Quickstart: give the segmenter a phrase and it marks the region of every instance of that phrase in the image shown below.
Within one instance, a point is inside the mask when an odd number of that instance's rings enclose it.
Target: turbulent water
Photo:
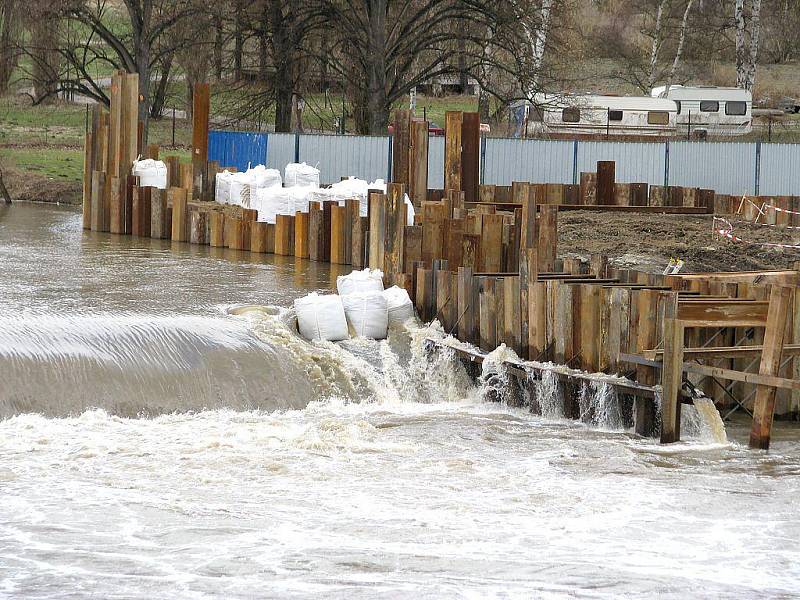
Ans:
[[[791,597],[800,576],[800,443],[797,432],[779,425],[770,453],[746,450],[744,425],[731,428],[732,443],[714,443],[691,406],[684,409],[690,440],[667,448],[624,431],[613,391],[601,383],[589,385],[581,398],[582,422],[563,421],[557,379],[546,376],[530,400],[545,416],[485,400],[503,391],[503,373],[487,365],[477,388],[447,352],[428,364],[420,340],[436,330],[396,329],[388,341],[309,345],[293,334],[286,306],[309,290],[330,289],[338,272],[326,265],[80,231],[80,216],[68,210],[22,205],[0,211],[0,596],[12,598],[242,598],[303,597],[365,598],[698,597]],[[274,307],[263,310],[230,310],[243,303]]]

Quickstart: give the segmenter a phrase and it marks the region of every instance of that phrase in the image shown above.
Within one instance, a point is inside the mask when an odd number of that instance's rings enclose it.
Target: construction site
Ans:
[[[615,161],[600,161],[575,184],[515,181],[508,185],[482,185],[479,180],[480,125],[477,113],[446,113],[442,190],[428,188],[429,124],[399,109],[393,119],[391,182],[359,197],[309,201],[306,209],[275,215],[272,223],[259,217],[258,208],[217,202],[219,176],[237,169],[208,159],[209,87],[195,88],[191,163],[180,163],[177,157],[164,157],[166,185],[144,186],[130,170],[138,156],[159,160],[159,147],[142,147],[136,107],[136,75],[118,74],[113,79],[110,112],[96,106],[86,138],[83,204],[83,229],[237,250],[382,271],[385,285],[405,289],[423,323],[437,320],[450,338],[429,343],[430,352],[454,351],[467,363],[479,363],[503,344],[515,356],[504,364],[518,393],[507,392],[506,399],[531,398],[545,374],[557,375],[566,417],[579,418],[581,387],[602,372],[625,409],[625,419],[636,433],[670,443],[680,440],[681,405],[710,403],[725,417],[736,412],[752,417],[750,447],[769,448],[773,418],[796,419],[800,412],[800,302],[796,264],[780,270],[686,272],[678,255],[663,271],[620,267],[599,252],[587,257],[566,254],[558,245],[560,222],[576,210],[591,216],[609,213],[645,225],[652,215],[703,216],[713,239],[742,242],[743,257],[779,248],[795,250],[792,231],[800,226],[800,197],[721,194],[709,189],[617,181]],[[746,240],[751,226],[786,234],[787,243]],[[621,240],[637,253],[636,238]],[[257,197],[245,184],[243,198]],[[732,223],[747,224],[742,234]]]

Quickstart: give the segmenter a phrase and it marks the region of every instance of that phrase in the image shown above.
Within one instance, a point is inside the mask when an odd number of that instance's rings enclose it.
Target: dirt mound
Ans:
[[[610,257],[615,265],[660,273],[672,257],[685,260],[684,272],[730,271],[790,268],[795,261],[800,261],[800,248],[779,248],[760,245],[765,243],[780,244],[800,244],[800,230],[758,225],[729,218],[734,230],[733,234],[751,243],[745,243],[722,238],[715,230],[712,216],[695,216],[631,213],[569,211],[559,213],[559,252],[560,256],[575,255],[586,257],[591,254],[604,254]]]
[[[4,167],[3,173],[6,186],[13,201],[25,201],[80,205],[82,201],[82,187],[80,183],[72,181],[67,181],[51,178],[29,171],[24,172],[13,168]]]

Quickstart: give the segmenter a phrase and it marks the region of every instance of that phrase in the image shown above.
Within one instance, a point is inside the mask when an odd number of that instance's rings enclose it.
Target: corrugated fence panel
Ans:
[[[296,136],[291,133],[270,133],[268,140],[268,149],[266,166],[269,168],[277,169],[283,174],[286,165],[294,161]]]
[[[444,158],[445,138],[442,136],[429,136],[428,161],[428,189],[443,189],[444,185]]]
[[[320,169],[320,181],[324,183],[333,183],[346,176],[353,176],[369,181],[387,178],[389,137],[379,136],[369,137],[365,136],[329,135],[302,135],[300,139],[300,160]]]
[[[796,144],[784,144],[762,143],[761,148],[760,178],[759,193],[763,195],[797,195],[800,191],[800,146]]]
[[[486,142],[485,166],[483,184],[509,185],[514,181],[524,181],[540,183],[572,183],[573,175],[573,162],[574,144],[570,141],[531,140],[490,138]]]
[[[251,165],[264,164],[266,159],[268,142],[267,134],[261,133],[230,131],[209,131],[209,160],[219,161],[221,167],[235,166],[239,171],[244,171]]]
[[[755,143],[717,142],[670,142],[669,175],[669,185],[709,188],[724,194],[754,194],[755,170]]]
[[[616,160],[616,180],[625,183],[647,183],[653,185],[663,185],[665,169],[665,143],[643,142],[582,141],[578,145],[578,179],[581,172],[595,172],[597,161]]]

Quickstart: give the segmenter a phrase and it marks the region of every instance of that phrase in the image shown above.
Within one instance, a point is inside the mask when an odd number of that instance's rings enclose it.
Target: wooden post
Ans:
[[[363,224],[367,223],[368,217],[361,217],[360,208],[360,201],[350,201],[357,203],[352,206],[350,214],[351,222],[351,263],[354,269],[363,269],[365,265],[365,254],[366,228]]]
[[[436,303],[437,317],[445,331],[450,331],[455,321],[456,306],[453,300],[452,295],[451,282],[451,271],[440,270],[436,272]]]
[[[180,188],[172,187],[167,190],[168,201],[172,206],[172,225],[171,240],[176,241],[185,242],[188,238],[188,222],[187,199],[187,192],[185,188]]]
[[[334,204],[331,208],[331,237],[330,262],[334,264],[345,264],[346,256],[346,240],[345,229],[348,221],[347,208]]]
[[[483,215],[483,220],[481,240],[481,253],[480,270],[484,272],[501,272],[502,254],[503,224],[504,220],[503,215],[493,214],[491,215]]]
[[[458,267],[458,305],[457,318],[458,339],[462,341],[470,341],[473,337],[475,317],[475,308],[472,304],[472,286],[473,272],[471,267]]]
[[[445,188],[451,190],[458,189],[463,191],[467,202],[476,202],[478,198],[480,151],[480,117],[478,112],[466,112],[462,114],[461,131],[461,188]]]
[[[91,214],[92,178],[94,151],[94,136],[95,131],[93,126],[93,130],[86,132],[84,143],[84,159],[82,197],[82,225],[83,229],[91,229]]]
[[[275,240],[275,255],[290,256],[294,254],[294,246],[292,243],[292,235],[294,227],[294,217],[287,215],[276,215]]]
[[[520,293],[520,277],[506,277],[504,280],[504,340],[507,346],[511,347],[517,354],[521,354],[521,316]]]
[[[442,204],[433,202],[425,202],[423,205],[423,229],[422,252],[422,259],[427,266],[432,266],[433,260],[437,259],[442,257],[444,246],[443,228],[444,214],[444,207]]]
[[[495,296],[495,278],[491,277],[481,277],[480,302],[479,308],[480,340],[480,348],[488,352],[494,350],[497,345],[496,340],[496,324],[497,320]]]
[[[309,213],[296,210],[294,218],[294,236],[293,234],[294,244],[293,253],[295,257],[302,258],[309,258]]]
[[[323,231],[324,227],[323,212],[319,202],[313,201],[309,203],[309,212],[308,233],[309,259],[313,261],[323,261],[324,257],[324,235]]]
[[[681,389],[684,341],[684,328],[677,315],[678,297],[677,293],[671,293],[665,306],[664,323],[664,354],[662,372],[662,420],[661,443],[672,443],[680,440],[680,393]]]
[[[659,291],[645,289],[636,291],[636,319],[631,314],[631,323],[636,323],[636,345],[634,351],[638,353],[655,348],[658,342],[657,318]],[[637,434],[644,436],[653,436],[655,426],[655,408],[653,403],[637,396],[634,400],[633,414],[634,420],[634,429]],[[636,381],[645,385],[656,385],[656,373],[654,368],[636,364]],[[632,299],[632,314],[634,304]]]
[[[395,111],[395,118],[393,126],[392,145],[392,181],[398,183],[410,186],[410,156],[412,125],[412,111],[405,109],[399,109]]]
[[[411,157],[410,159],[409,196],[416,210],[419,210],[426,199],[428,178],[428,164],[429,142],[428,121],[413,121],[411,125]]]
[[[528,336],[528,356],[530,360],[547,360],[547,355],[546,341],[547,337],[547,304],[546,283],[542,281],[530,280],[528,292],[528,325],[529,329]]]
[[[250,251],[254,253],[265,253],[267,250],[266,242],[268,224],[265,222],[260,222],[256,221],[251,223],[250,247]],[[295,236],[295,240],[297,240],[298,236],[296,232]],[[299,214],[308,214],[306,213],[296,213]]]
[[[210,245],[213,247],[225,247],[225,241],[224,237],[226,217],[222,211],[215,211],[210,213],[211,233]]]
[[[597,161],[597,203],[601,205],[614,205],[615,164],[615,161]]]
[[[124,198],[126,191],[126,179],[122,179],[117,177],[111,177],[110,204],[109,227],[110,232],[116,234],[123,234],[125,225],[124,204]]]
[[[770,300],[759,371],[759,375],[770,375],[777,376],[779,372],[785,337],[787,316],[792,292],[791,288],[773,285],[770,294]],[[757,385],[753,413],[753,420],[749,443],[750,448],[768,449],[770,444],[771,429],[774,415],[776,388],[771,386]]]
[[[580,176],[580,205],[594,205],[598,204],[597,195],[597,173],[589,172],[583,172]]]
[[[384,193],[376,192],[369,192],[369,268],[374,269],[383,269],[385,260],[384,256],[386,226],[386,205]]]
[[[448,111],[445,115],[445,146],[444,169],[444,190],[462,190],[462,183],[461,179],[462,173],[462,125],[463,113],[458,111]]]
[[[406,226],[404,233],[404,266],[403,271],[407,273],[413,273],[413,262],[422,262],[423,226]]]
[[[192,145],[192,170],[193,174],[192,191],[195,198],[200,198],[207,187],[208,140],[210,101],[209,83],[195,83],[193,91],[193,105],[192,116],[193,122]]]
[[[540,217],[537,232],[538,236],[539,271],[553,271],[555,268],[555,263],[557,256],[557,251],[558,233],[557,229],[558,207],[551,205],[543,205],[539,207],[540,211]]]
[[[103,196],[106,185],[106,176],[104,172],[100,171],[93,171],[92,175],[91,226],[91,231],[103,231],[104,221],[105,221]]]
[[[152,188],[150,192],[150,202],[151,206],[150,217],[150,237],[160,239],[171,237],[171,210],[167,205],[167,197],[166,190],[162,190],[157,188]]]
[[[146,237],[150,237],[151,233],[151,198],[152,190],[157,188],[135,186],[133,189],[133,227],[132,234],[137,236]]]
[[[190,232],[189,239],[190,243],[204,245],[209,243],[206,236],[208,213],[196,210],[190,212]]]
[[[394,275],[404,272],[403,267],[404,234],[406,225],[406,207],[404,203],[405,189],[404,184],[394,183],[388,185],[385,203],[384,263],[383,268],[388,284],[392,284]]]

